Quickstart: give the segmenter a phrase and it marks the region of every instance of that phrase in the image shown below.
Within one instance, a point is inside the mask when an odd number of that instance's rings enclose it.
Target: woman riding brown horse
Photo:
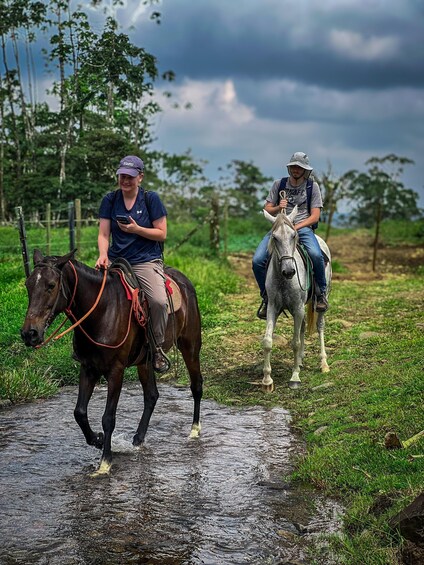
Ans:
[[[97,474],[109,473],[112,461],[111,439],[115,424],[116,410],[122,386],[125,368],[136,364],[144,395],[144,410],[133,440],[135,446],[140,445],[143,441],[159,395],[153,370],[147,328],[140,325],[133,314],[132,302],[128,298],[118,273],[112,272],[102,273],[74,260],[73,252],[61,257],[52,256],[44,257],[39,250],[34,250],[34,269],[26,282],[29,299],[29,304],[21,334],[26,345],[36,347],[43,343],[45,331],[59,313],[65,312],[72,323],[83,318],[98,300],[96,307],[74,330],[73,342],[74,356],[80,363],[79,393],[74,415],[88,443],[102,450],[102,458]],[[200,429],[200,405],[203,381],[200,368],[201,328],[200,315],[195,291],[190,281],[178,270],[166,267],[165,273],[178,285],[181,295],[181,307],[169,315],[165,338],[164,351],[168,351],[175,343],[181,352],[190,376],[194,407],[191,437],[199,436]],[[87,407],[95,386],[102,375],[108,381],[108,392],[106,405],[102,420],[103,433],[95,433],[90,426],[87,414]]]

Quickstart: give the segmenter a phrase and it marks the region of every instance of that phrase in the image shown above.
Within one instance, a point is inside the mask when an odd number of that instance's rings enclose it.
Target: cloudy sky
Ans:
[[[191,110],[175,110],[162,101],[163,111],[156,125],[157,147],[170,152],[182,153],[190,149],[195,157],[209,161],[206,171],[211,180],[219,177],[218,167],[227,165],[233,158],[252,161],[267,175],[277,178],[281,176],[292,152],[300,150],[308,153],[311,163],[319,173],[327,170],[330,162],[334,174],[342,174],[352,168],[365,169],[365,161],[372,156],[382,156],[392,153],[412,159],[416,164],[406,168],[403,183],[420,194],[419,204],[424,208],[424,1],[417,0],[162,0],[157,8],[161,13],[161,25],[152,24],[140,0],[126,0],[116,13],[123,30],[138,44],[156,56],[161,72],[172,68],[177,78],[172,87],[174,102],[191,103]]]

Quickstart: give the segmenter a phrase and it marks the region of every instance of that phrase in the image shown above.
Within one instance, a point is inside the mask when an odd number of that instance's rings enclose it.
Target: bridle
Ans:
[[[279,263],[281,269],[281,263],[285,260],[289,260],[293,261],[298,282],[299,286],[301,290],[307,292],[310,287],[310,274],[309,261],[307,267],[307,285],[304,289],[300,281],[298,265],[293,251],[293,255],[284,255],[280,253],[276,244],[274,243],[272,246],[272,252],[276,253],[278,263]],[[287,218],[284,213],[284,220],[285,224],[294,229],[293,225]],[[298,243],[298,235],[296,230],[295,236],[294,247],[295,251]]]
[[[35,348],[39,348],[47,344],[52,338],[56,341],[71,331],[78,327],[91,343],[98,346],[114,349],[121,347],[128,337],[131,326],[131,319],[132,309],[130,308],[126,333],[122,341],[115,345],[111,345],[98,342],[89,336],[81,325],[84,320],[90,316],[97,306],[103,293],[105,287],[107,275],[107,269],[104,269],[102,283],[97,297],[92,307],[78,320],[71,310],[72,305],[74,302],[79,280],[77,270],[71,260],[67,261],[73,270],[75,282],[72,296],[67,307],[64,310],[65,314],[75,322],[72,325],[60,334],[56,335],[66,322],[66,318],[49,337]],[[56,299],[46,323],[47,328],[53,316],[61,294],[66,298],[65,291],[63,285],[63,274],[61,270],[54,266],[45,264],[41,266],[50,268],[59,275],[59,288]]]

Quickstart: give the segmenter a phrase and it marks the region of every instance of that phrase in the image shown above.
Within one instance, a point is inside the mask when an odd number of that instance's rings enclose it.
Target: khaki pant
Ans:
[[[145,293],[149,305],[151,318],[152,330],[158,346],[162,346],[164,342],[167,322],[168,318],[167,307],[167,297],[165,285],[165,279],[163,265],[163,261],[159,259],[149,262],[132,265],[133,270]]]

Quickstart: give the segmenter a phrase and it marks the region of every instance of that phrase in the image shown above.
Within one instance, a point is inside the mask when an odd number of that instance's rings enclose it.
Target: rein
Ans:
[[[72,312],[71,307],[74,301],[79,280],[78,279],[78,274],[74,265],[71,261],[68,261],[73,271],[75,278],[74,290],[69,304],[64,310],[67,316],[73,319],[74,323],[64,331],[58,335],[56,335],[63,326],[67,319],[65,319],[49,338],[48,338],[36,347],[39,348],[45,345],[54,337],[55,341],[66,335],[68,333],[78,327],[92,344],[99,346],[113,349],[121,347],[128,337],[131,326],[131,320],[132,308],[130,308],[126,334],[121,342],[115,345],[111,345],[98,342],[89,336],[81,325],[84,320],[95,310],[101,298],[105,287],[107,275],[107,269],[104,270],[103,279],[99,293],[93,305],[85,315],[84,315],[78,320]],[[65,297],[63,286],[62,271],[60,274],[59,291],[54,305],[51,312],[54,313],[61,291]]]
[[[274,242],[272,251],[276,253],[277,259],[280,264],[284,260],[292,260],[295,266],[295,270],[299,286],[302,291],[308,292],[310,288],[311,284],[311,273],[310,262],[307,255],[306,260],[306,270],[307,276],[306,280],[307,284],[306,283],[306,288],[303,288],[300,280],[299,273],[298,265],[293,253],[293,255],[281,255],[277,247]],[[295,249],[296,249],[298,237],[296,233],[296,240]],[[285,210],[284,213],[285,216]]]

